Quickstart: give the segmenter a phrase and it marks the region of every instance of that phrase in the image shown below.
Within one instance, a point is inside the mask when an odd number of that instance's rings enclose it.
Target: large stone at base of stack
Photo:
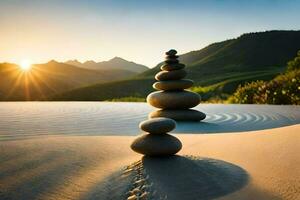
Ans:
[[[132,150],[138,153],[149,156],[168,156],[176,154],[182,147],[181,142],[175,137],[166,133],[172,131],[176,127],[176,123],[174,120],[166,118],[156,118],[154,119],[147,120],[140,123],[140,128],[144,131],[148,133],[141,136],[134,140],[131,146]]]
[[[161,68],[162,71],[156,74],[155,78],[158,82],[153,83],[153,88],[160,91],[151,93],[147,97],[147,102],[153,106],[162,109],[153,112],[149,114],[150,118],[162,117],[166,117],[178,121],[200,121],[205,119],[206,115],[201,112],[196,110],[190,109],[196,106],[200,103],[200,96],[196,93],[190,91],[184,90],[189,88],[193,85],[193,81],[188,79],[184,79],[187,73],[184,69],[185,65],[178,62],[177,50],[171,50],[166,53],[167,57],[166,58],[165,63]]]

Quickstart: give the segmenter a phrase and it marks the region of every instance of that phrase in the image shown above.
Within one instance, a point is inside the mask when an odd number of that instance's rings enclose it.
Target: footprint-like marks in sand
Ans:
[[[97,187],[87,195],[84,199],[121,199],[134,200],[138,199],[143,200],[190,200],[205,200],[217,198],[238,190],[245,186],[248,182],[249,178],[246,171],[235,165],[224,161],[207,158],[203,158],[192,156],[175,156],[160,158],[162,157],[150,157],[144,156],[141,160],[126,167],[122,172],[118,172],[108,178],[105,182],[99,183]]]

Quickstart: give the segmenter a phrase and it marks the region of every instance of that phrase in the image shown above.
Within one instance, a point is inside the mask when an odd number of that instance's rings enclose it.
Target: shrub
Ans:
[[[296,56],[293,60],[289,61],[287,67],[287,71],[298,70],[300,70],[300,49],[297,54],[297,58]]]
[[[229,103],[265,104],[291,104],[300,105],[300,70],[292,70],[278,76],[272,80],[268,82],[261,81],[257,81],[249,83],[243,86],[239,86],[235,93],[228,99]]]

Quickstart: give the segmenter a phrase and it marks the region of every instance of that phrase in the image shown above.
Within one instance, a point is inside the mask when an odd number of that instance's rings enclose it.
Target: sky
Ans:
[[[82,62],[88,60],[102,61],[111,59],[116,56],[152,67],[164,59],[164,52],[174,47],[181,54],[191,51],[200,49],[212,43],[234,38],[244,33],[271,30],[300,30],[300,0],[253,0],[249,1],[237,0],[174,0],[170,1],[158,0],[53,0],[0,0],[0,62],[10,62],[19,63],[26,59],[36,63],[43,63],[53,59],[61,62],[71,59],[77,59]]]

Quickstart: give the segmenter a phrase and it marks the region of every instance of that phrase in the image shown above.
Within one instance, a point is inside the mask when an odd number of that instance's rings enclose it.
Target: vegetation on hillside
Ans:
[[[300,50],[299,50],[296,57],[292,60],[288,62],[287,69],[289,71],[296,70],[300,70]]]
[[[229,98],[228,102],[231,103],[259,104],[291,104],[300,105],[300,52],[299,50],[297,57],[288,63],[286,72],[278,76],[270,81],[257,81],[245,84],[244,86],[239,86],[235,93]]]
[[[284,71],[286,63],[293,58],[300,45],[300,31],[266,31],[268,32],[251,33],[245,34],[235,39],[228,40],[212,44],[198,51],[194,51],[181,55],[179,59],[187,66],[188,78],[194,80],[195,86],[192,90],[201,94],[204,101],[214,101],[218,99],[224,100],[235,92],[239,85],[243,85],[244,83],[259,80],[269,81]],[[77,89],[55,96],[54,100],[104,100],[117,99],[125,97],[132,97],[145,98],[149,92],[153,91],[151,84],[155,81],[154,76],[160,69],[161,62],[156,67],[136,76],[135,78],[122,81],[103,84],[99,84]]]
[[[105,83],[103,84],[97,84],[92,86],[88,86],[83,88],[71,90],[60,95],[56,95],[51,98],[51,100],[62,101],[68,100],[77,101],[108,101],[114,99],[132,99],[133,97],[138,98],[145,98],[149,93],[153,91],[152,87],[151,87],[155,80],[151,79],[133,79],[129,80],[125,80]]]
[[[141,97],[123,97],[121,98],[117,98],[108,100],[108,101],[115,102],[146,102],[146,99]]]
[[[247,33],[242,35],[235,39],[227,40],[222,42],[214,43],[200,50],[191,52],[181,55],[179,59],[182,63],[186,64],[192,78],[197,82],[204,78],[211,75],[218,76],[225,73],[244,72],[253,72],[259,70],[264,70],[270,68],[274,69],[285,66],[287,62],[293,58],[295,54],[299,49],[300,43],[300,31],[265,31],[267,32]],[[158,72],[162,62],[154,68],[143,73],[142,76],[153,77]]]

